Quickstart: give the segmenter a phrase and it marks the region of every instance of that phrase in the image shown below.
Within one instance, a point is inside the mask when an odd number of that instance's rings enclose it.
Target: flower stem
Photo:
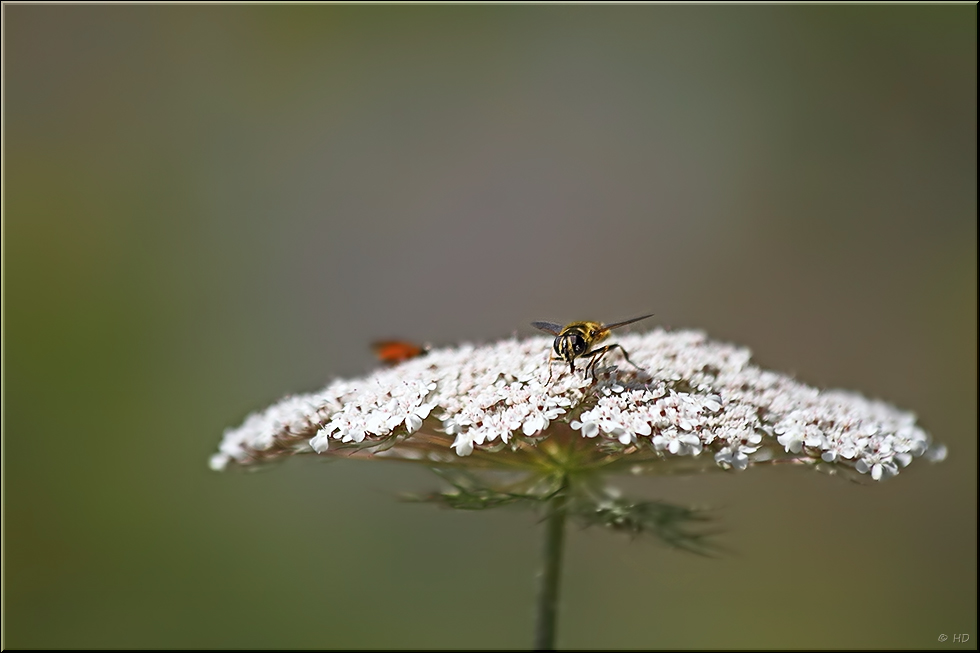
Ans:
[[[555,650],[555,642],[559,586],[565,527],[567,498],[567,483],[563,482],[561,488],[549,499],[545,527],[542,567],[539,578],[538,598],[536,607],[535,650]]]

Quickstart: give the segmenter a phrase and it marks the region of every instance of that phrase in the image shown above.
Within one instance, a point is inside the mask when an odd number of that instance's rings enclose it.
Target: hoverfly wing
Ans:
[[[563,327],[561,325],[544,321],[537,321],[531,323],[532,326],[540,330],[555,336],[560,335]]]
[[[604,330],[610,330],[643,320],[653,316],[655,314],[649,314],[619,322],[607,325],[603,325]]]

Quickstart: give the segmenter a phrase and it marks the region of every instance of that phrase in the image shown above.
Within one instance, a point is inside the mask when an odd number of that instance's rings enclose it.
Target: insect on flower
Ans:
[[[399,340],[375,341],[370,345],[378,360],[385,364],[393,366],[419,356],[423,355],[428,352],[428,347],[407,341]]]
[[[596,349],[591,348],[607,338],[611,330],[651,317],[653,314],[646,315],[607,325],[586,321],[569,323],[563,327],[558,324],[540,321],[531,323],[535,328],[555,336],[553,347],[556,356],[549,357],[549,382],[551,377],[550,373],[551,361],[558,359],[569,363],[571,373],[575,371],[574,361],[578,358],[590,357],[586,370],[586,375],[595,374],[595,366],[604,355],[614,348],[619,348],[627,362],[639,369],[629,358],[626,350],[616,343]]]

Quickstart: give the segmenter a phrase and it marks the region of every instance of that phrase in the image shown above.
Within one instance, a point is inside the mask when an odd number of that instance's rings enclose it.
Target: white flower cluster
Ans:
[[[626,456],[642,451],[663,458],[713,456],[713,462],[725,468],[743,469],[753,463],[782,460],[847,466],[878,480],[894,475],[915,457],[925,455],[935,460],[945,456],[944,447],[931,447],[929,436],[916,425],[914,416],[889,405],[842,391],[818,391],[786,376],[754,367],[748,350],[710,341],[701,332],[656,330],[645,334],[624,335],[616,339],[644,371],[611,367],[615,354],[606,357],[595,381],[554,361],[554,377],[549,381],[550,339],[507,340],[480,347],[469,345],[438,350],[358,380],[334,382],[318,393],[289,397],[225,433],[219,452],[210,460],[217,471],[231,464],[246,465],[296,453],[325,452],[339,446],[376,446],[376,452],[392,449],[411,459],[416,443],[451,445],[457,457],[529,445],[562,431],[596,442],[596,450]]]

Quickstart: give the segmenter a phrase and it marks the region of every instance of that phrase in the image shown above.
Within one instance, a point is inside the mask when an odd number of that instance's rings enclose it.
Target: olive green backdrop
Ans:
[[[263,474],[213,473],[206,465],[224,429],[282,396],[372,369],[369,340],[393,336],[445,344],[532,333],[529,321],[616,320],[655,311],[649,326],[693,327],[752,348],[759,363],[819,386],[852,388],[913,411],[951,454],[940,466],[919,461],[893,481],[864,486],[791,468],[628,482],[630,493],[716,507],[730,554],[709,560],[594,530],[571,532],[558,640],[566,648],[976,647],[977,567],[977,7],[956,6],[56,6],[4,5],[4,644],[9,647],[517,648],[530,646],[539,530],[534,516],[518,512],[456,513],[396,501],[397,493],[438,487],[430,473],[392,463],[290,461]]]

